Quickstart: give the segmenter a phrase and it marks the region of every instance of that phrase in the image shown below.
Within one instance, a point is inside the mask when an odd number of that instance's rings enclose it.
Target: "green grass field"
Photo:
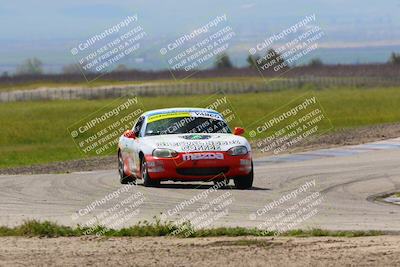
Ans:
[[[222,227],[207,229],[194,229],[190,223],[185,223],[180,225],[176,225],[172,222],[161,222],[158,220],[151,222],[143,221],[129,227],[117,230],[113,229],[109,229],[99,225],[90,227],[72,227],[59,225],[48,221],[41,222],[34,220],[26,221],[22,224],[14,227],[0,227],[0,237],[7,236],[17,236],[32,237],[36,236],[43,237],[77,236],[92,235],[101,235],[107,237],[116,237],[129,236],[133,237],[156,236],[167,236],[171,237],[184,238],[228,236],[273,236],[277,234],[276,232],[266,231],[254,228],[234,227]],[[331,231],[319,229],[313,229],[305,230],[298,229],[278,234],[282,236],[299,237],[328,236],[333,237],[347,237],[376,236],[383,235],[386,233],[379,231]],[[255,240],[251,241],[247,240],[238,240],[234,245],[263,245],[263,243]]]
[[[0,168],[51,162],[82,158],[82,155],[67,132],[67,128],[87,115],[100,109],[115,100],[85,100],[63,101],[1,103],[0,108],[0,123],[1,127],[0,142]],[[386,123],[400,122],[400,88],[385,88],[365,89],[339,88],[325,90],[311,91],[318,99],[332,123],[335,130],[339,129]],[[245,126],[281,107],[310,90],[287,90],[270,93],[261,93],[226,95],[244,125],[230,125],[233,126]],[[140,98],[146,110],[166,107],[189,106],[196,106],[210,96],[204,95],[193,96],[149,97]]]

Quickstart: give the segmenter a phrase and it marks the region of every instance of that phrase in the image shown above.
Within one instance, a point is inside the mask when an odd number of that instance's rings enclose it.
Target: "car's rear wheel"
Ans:
[[[237,189],[249,189],[252,187],[253,183],[254,176],[253,167],[253,161],[251,164],[251,172],[247,175],[234,178],[234,183]]]
[[[158,186],[160,185],[160,181],[156,180],[152,180],[149,175],[148,172],[147,164],[145,158],[142,159],[141,169],[141,173],[143,181],[144,186],[149,187],[153,187]]]
[[[134,183],[136,179],[132,176],[126,174],[124,170],[124,161],[123,161],[121,153],[119,151],[118,156],[118,170],[120,178],[120,183],[123,184]]]

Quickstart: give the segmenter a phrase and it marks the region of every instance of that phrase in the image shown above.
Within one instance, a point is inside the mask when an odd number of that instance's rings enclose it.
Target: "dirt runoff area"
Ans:
[[[320,237],[297,238],[283,237],[223,237],[184,239],[161,237],[147,237],[139,238],[127,237],[111,238],[89,237],[37,238],[13,237],[0,237],[0,266],[80,266],[84,265],[101,266],[220,266],[350,266],[400,266],[400,236],[385,236],[348,238]]]

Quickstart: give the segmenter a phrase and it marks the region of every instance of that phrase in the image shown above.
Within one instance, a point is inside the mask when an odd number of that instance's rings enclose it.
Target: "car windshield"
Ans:
[[[200,117],[179,117],[177,118],[169,118],[163,119],[148,123],[146,127],[145,136],[154,135],[176,134],[189,133],[232,133],[228,126],[223,120],[219,120],[210,118]]]

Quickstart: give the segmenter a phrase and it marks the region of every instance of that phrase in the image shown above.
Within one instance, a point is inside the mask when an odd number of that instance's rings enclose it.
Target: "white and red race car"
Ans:
[[[253,181],[253,166],[250,143],[241,135],[245,132],[243,128],[236,127],[233,134],[222,116],[216,111],[210,109],[190,108],[172,108],[170,109],[162,109],[146,112],[139,117],[132,130],[128,130],[120,137],[118,145],[118,166],[121,183],[133,182],[137,179],[143,179],[144,186],[157,186],[162,181],[170,180],[175,181],[228,181],[233,178],[236,187],[240,189],[247,189],[252,187]]]

